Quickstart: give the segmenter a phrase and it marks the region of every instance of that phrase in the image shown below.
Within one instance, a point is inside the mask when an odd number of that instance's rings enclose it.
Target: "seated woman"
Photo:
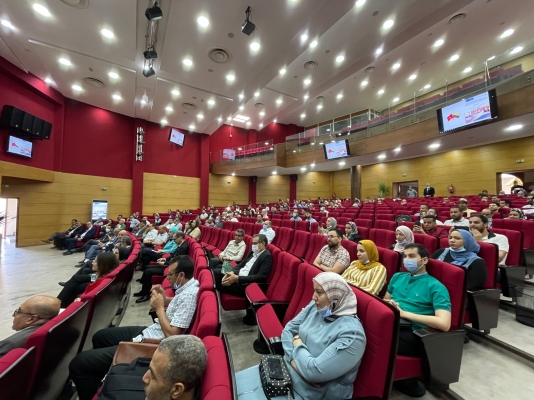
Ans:
[[[345,235],[342,237],[345,239],[357,243],[361,240],[361,236],[358,234],[358,230],[356,224],[353,222],[348,222],[345,226]]]
[[[400,253],[404,253],[404,249],[407,244],[414,243],[414,236],[412,231],[408,227],[404,226],[398,226],[395,233],[396,237],[396,243],[390,246],[388,250],[393,250]]]
[[[482,288],[487,276],[487,270],[486,265],[483,259],[477,256],[480,246],[475,240],[472,234],[468,230],[462,229],[454,228],[449,231],[449,248],[439,249],[431,255],[431,258],[453,264],[467,269],[467,290],[478,290]]]
[[[352,262],[347,269],[343,272],[342,277],[350,284],[361,289],[366,291],[371,294],[378,295],[386,282],[387,274],[386,268],[379,262],[379,254],[376,246],[374,242],[369,240],[361,240],[357,245],[358,250],[357,254],[358,260]]]
[[[256,217],[256,221],[255,224],[262,224],[262,226],[264,222],[263,221],[262,215],[258,214]]]
[[[154,213],[153,215],[154,219],[154,226],[159,226],[162,222],[160,215],[158,213]]]
[[[200,238],[201,232],[199,227],[198,226],[198,222],[197,220],[193,220],[189,222],[189,227],[190,228],[186,229],[185,234],[197,240]]]
[[[525,216],[524,212],[520,209],[516,208],[512,208],[509,213],[509,217],[504,219],[518,220],[522,220],[526,219]]]
[[[328,217],[326,221],[325,228],[323,228],[320,224],[318,227],[318,232],[319,234],[328,235],[328,232],[332,230],[336,229],[337,225],[337,221],[335,218],[331,217]]]
[[[366,345],[365,332],[357,316],[357,299],[349,286],[338,274],[331,272],[322,272],[313,279],[314,293],[312,300],[294,319],[288,322],[282,333],[282,342],[284,350],[284,361],[290,373],[295,399],[351,399],[353,390],[353,383],[356,377]],[[267,399],[262,389],[258,365],[236,373],[237,392],[240,400]],[[287,399],[287,396],[278,396],[272,399]]]
[[[61,303],[61,308],[66,308],[78,297],[83,293],[87,293],[98,285],[99,281],[115,269],[119,264],[118,257],[119,253],[117,249],[117,254],[110,252],[105,252],[98,255],[92,265],[92,271],[95,273],[87,274],[75,274],[70,280],[66,282],[62,290],[57,296]]]

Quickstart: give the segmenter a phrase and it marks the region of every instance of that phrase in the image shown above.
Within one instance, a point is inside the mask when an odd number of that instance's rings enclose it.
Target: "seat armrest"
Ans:
[[[534,249],[524,249],[523,252],[527,270],[527,273],[531,279],[534,274]]]
[[[152,285],[155,285],[162,284],[165,278],[164,276],[152,276],[151,279]]]
[[[514,298],[522,295],[519,293],[514,289],[517,287],[522,287],[524,284],[524,280],[526,273],[526,267],[522,266],[508,266],[504,267],[499,267],[500,273],[500,280],[502,292],[503,296]]]
[[[139,357],[152,358],[153,354],[158,347],[158,343],[146,343],[120,342],[114,355],[112,363],[112,366],[119,364],[129,364],[135,359]]]
[[[281,337],[280,336],[276,336],[276,337],[269,338],[269,346],[273,354],[284,355],[284,352],[282,344]]]
[[[442,389],[447,388],[449,384],[458,382],[459,378],[464,342],[465,330],[457,330],[445,332],[432,328],[425,328],[423,329],[415,330],[414,334],[420,338],[424,347],[425,356],[429,370],[430,382],[436,389]]]
[[[498,324],[498,320],[500,300],[500,290],[496,289],[483,289],[485,290],[471,291],[467,291],[468,298],[467,307],[470,315],[473,328],[477,330],[481,330],[488,334],[492,328],[496,328]]]
[[[264,293],[261,289],[259,285],[256,283],[252,283],[246,287],[245,292],[246,296],[248,300],[251,304],[257,304],[259,303],[264,304],[268,302],[268,300]]]
[[[159,343],[162,341],[159,339],[157,339],[143,338],[142,343],[150,344],[154,344],[159,345]]]

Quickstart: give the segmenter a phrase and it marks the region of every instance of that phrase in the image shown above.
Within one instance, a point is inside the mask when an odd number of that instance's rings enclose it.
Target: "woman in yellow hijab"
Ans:
[[[372,240],[362,240],[357,244],[358,252],[357,254],[358,260],[352,262],[342,275],[346,282],[367,292],[374,295],[378,295],[385,283],[387,274],[386,269],[379,261],[379,254],[376,246]]]

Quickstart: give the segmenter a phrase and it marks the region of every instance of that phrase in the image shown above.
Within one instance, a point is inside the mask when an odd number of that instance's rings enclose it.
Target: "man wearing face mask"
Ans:
[[[263,224],[262,228],[259,233],[266,236],[268,240],[268,244],[271,244],[274,239],[276,235],[276,233],[272,228],[272,223],[270,220],[266,220]]]
[[[219,229],[223,229],[224,225],[223,221],[220,216],[217,216],[215,220],[214,227]]]
[[[391,279],[384,300],[396,307],[400,313],[400,317],[411,322],[411,327],[402,327],[399,334],[398,355],[417,357],[422,355],[423,350],[421,341],[412,331],[429,327],[447,332],[450,328],[451,320],[451,306],[449,293],[443,284],[427,273],[426,268],[429,258],[428,250],[422,245],[414,243],[406,246],[404,250],[404,266],[408,272],[398,272]],[[426,391],[424,384],[415,377],[403,380],[395,381],[393,385],[398,390],[404,394],[414,397],[422,397]]]
[[[147,327],[143,326],[113,327],[100,330],[93,337],[93,349],[78,354],[69,365],[70,375],[78,391],[79,400],[91,400],[96,392],[100,383],[110,368],[116,350],[120,341],[140,342],[144,339],[155,339],[159,340],[176,335],[184,334],[189,327],[195,311],[199,286],[199,282],[193,278],[194,266],[192,260],[186,256],[180,256],[172,259],[167,279],[176,291],[174,297],[170,298],[166,297],[164,289],[159,285],[153,286],[151,294],[150,304],[158,316],[154,324]]]
[[[423,193],[424,197],[434,197],[435,193],[435,189],[432,187],[431,187],[429,183],[427,183]]]
[[[292,218],[291,216],[290,220],[295,221],[302,221],[302,220],[298,213],[298,210],[295,209],[292,214]]]

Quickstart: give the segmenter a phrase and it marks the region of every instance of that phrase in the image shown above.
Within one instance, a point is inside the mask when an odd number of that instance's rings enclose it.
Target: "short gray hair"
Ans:
[[[245,236],[245,231],[242,229],[237,229],[236,232],[237,233],[241,235]]]
[[[207,359],[207,352],[205,347],[201,340],[197,337],[192,335],[175,335],[162,340],[157,350],[164,353],[168,356],[169,361],[163,374],[164,378],[169,386],[178,382],[183,383],[186,392],[194,389],[200,381],[205,370]]]
[[[267,235],[261,234],[256,234],[252,237],[258,237],[258,242],[261,243],[263,243],[266,248],[268,244],[268,240],[266,236]]]

